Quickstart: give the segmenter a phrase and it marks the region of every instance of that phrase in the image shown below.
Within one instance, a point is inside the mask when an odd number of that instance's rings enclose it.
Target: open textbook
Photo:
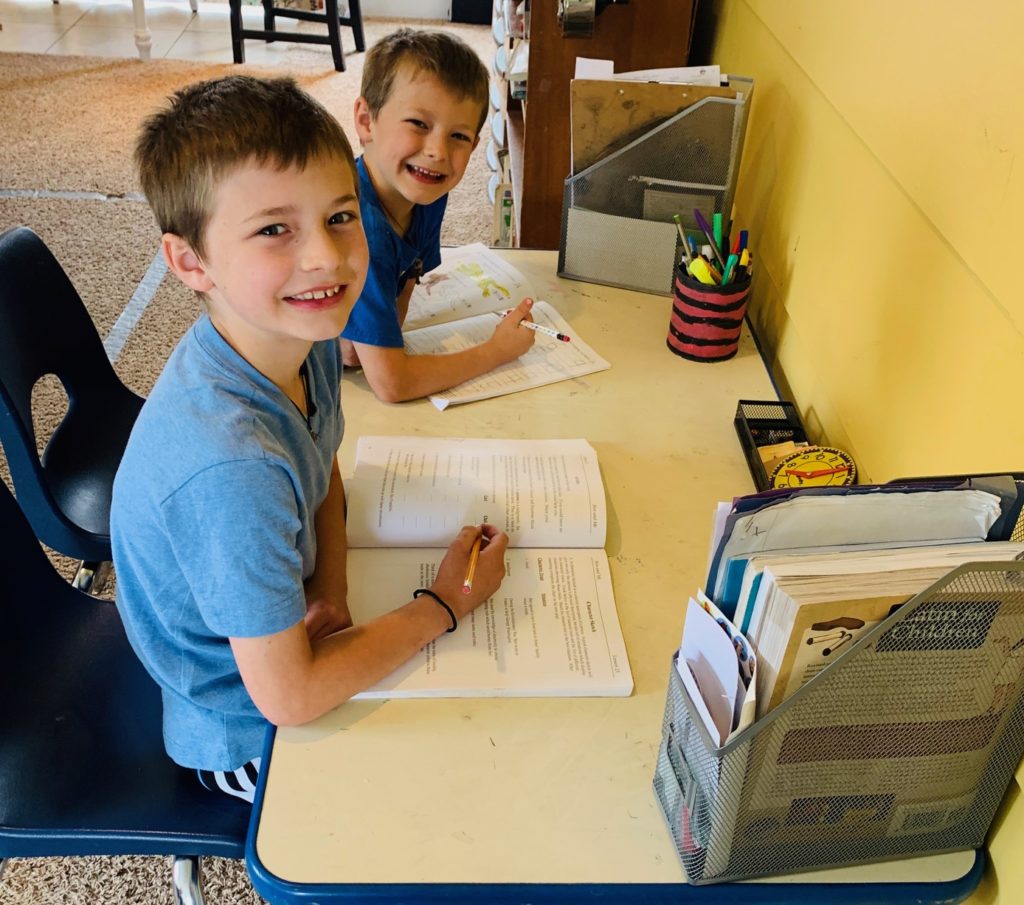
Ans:
[[[424,277],[413,293],[403,329],[406,350],[414,354],[439,354],[456,352],[479,344],[490,338],[497,323],[498,313],[514,307],[525,297],[534,297],[535,303],[532,314],[534,321],[571,337],[571,342],[562,342],[538,333],[533,347],[519,359],[429,398],[442,411],[450,405],[474,401],[515,392],[608,369],[611,365],[587,345],[550,304],[538,300],[526,277],[484,245],[477,243],[457,248],[443,249],[443,264]]]
[[[362,623],[409,599],[415,587],[429,587],[449,543],[463,525],[487,522],[504,529],[510,537],[504,582],[494,597],[461,621],[458,630],[432,641],[411,660],[359,697],[628,696],[633,682],[615,607],[605,545],[606,502],[595,451],[585,440],[496,440],[407,437],[361,437],[358,442],[354,475],[346,484],[347,500],[349,606],[355,623]]]

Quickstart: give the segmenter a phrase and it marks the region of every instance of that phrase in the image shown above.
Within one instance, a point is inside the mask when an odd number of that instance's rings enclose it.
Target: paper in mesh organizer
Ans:
[[[557,274],[564,277],[667,296],[672,294],[675,266],[680,256],[678,233],[672,215],[680,213],[685,229],[699,230],[692,211],[699,208],[709,221],[713,212],[731,213],[754,80],[730,75],[730,87],[737,88],[737,98],[708,97],[698,101],[565,181]]]
[[[1024,749],[1024,562],[967,564],[956,569],[898,609],[786,701],[723,746],[716,749],[689,700],[672,662],[654,789],[689,883],[696,885],[976,848],[981,846]]]

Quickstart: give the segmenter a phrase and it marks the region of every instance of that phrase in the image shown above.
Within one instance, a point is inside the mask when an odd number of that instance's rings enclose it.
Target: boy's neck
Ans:
[[[245,361],[278,387],[286,395],[296,401],[295,397],[301,393],[299,370],[312,348],[313,343],[303,340],[286,341],[278,337],[266,343],[233,332],[229,326],[221,321],[211,313],[211,320],[218,333]]]
[[[387,182],[378,175],[369,146],[364,149],[363,158],[367,173],[373,186],[381,207],[387,218],[389,223],[399,236],[404,236],[411,224],[415,203],[410,201],[389,186]]]

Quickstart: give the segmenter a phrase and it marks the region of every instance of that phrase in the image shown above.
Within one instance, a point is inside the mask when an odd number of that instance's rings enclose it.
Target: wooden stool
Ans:
[[[338,0],[324,0],[324,12],[319,12],[275,6],[272,0],[262,0],[264,11],[264,30],[247,29],[243,27],[241,12],[241,0],[229,0],[233,58],[235,63],[244,63],[244,38],[262,39],[269,43],[277,40],[316,44],[330,44],[336,71],[345,71],[339,28],[343,26],[352,28],[357,52],[365,51],[365,45],[359,0],[348,0],[349,12],[347,17],[340,17],[338,11]],[[319,35],[275,30],[276,17],[309,21],[323,22],[327,23],[327,35]]]

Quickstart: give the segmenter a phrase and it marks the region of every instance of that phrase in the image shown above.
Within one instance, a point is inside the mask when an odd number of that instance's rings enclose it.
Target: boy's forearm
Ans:
[[[344,616],[348,617],[347,596],[347,536],[345,518],[345,494],[336,457],[332,467],[328,493],[316,514],[314,521],[317,538],[317,560],[313,574],[306,583],[307,600],[325,596],[344,610]]]
[[[368,382],[377,397],[386,402],[401,402],[420,398],[445,390],[486,373],[507,362],[491,339],[472,347],[455,353],[410,355],[403,350],[357,345],[362,366]]]
[[[444,634],[450,624],[448,614],[430,598],[424,595],[363,625],[356,626],[311,642],[301,624],[269,638],[232,639],[232,648],[249,694],[266,719],[276,725],[300,725],[315,719],[386,677],[430,642]]]

